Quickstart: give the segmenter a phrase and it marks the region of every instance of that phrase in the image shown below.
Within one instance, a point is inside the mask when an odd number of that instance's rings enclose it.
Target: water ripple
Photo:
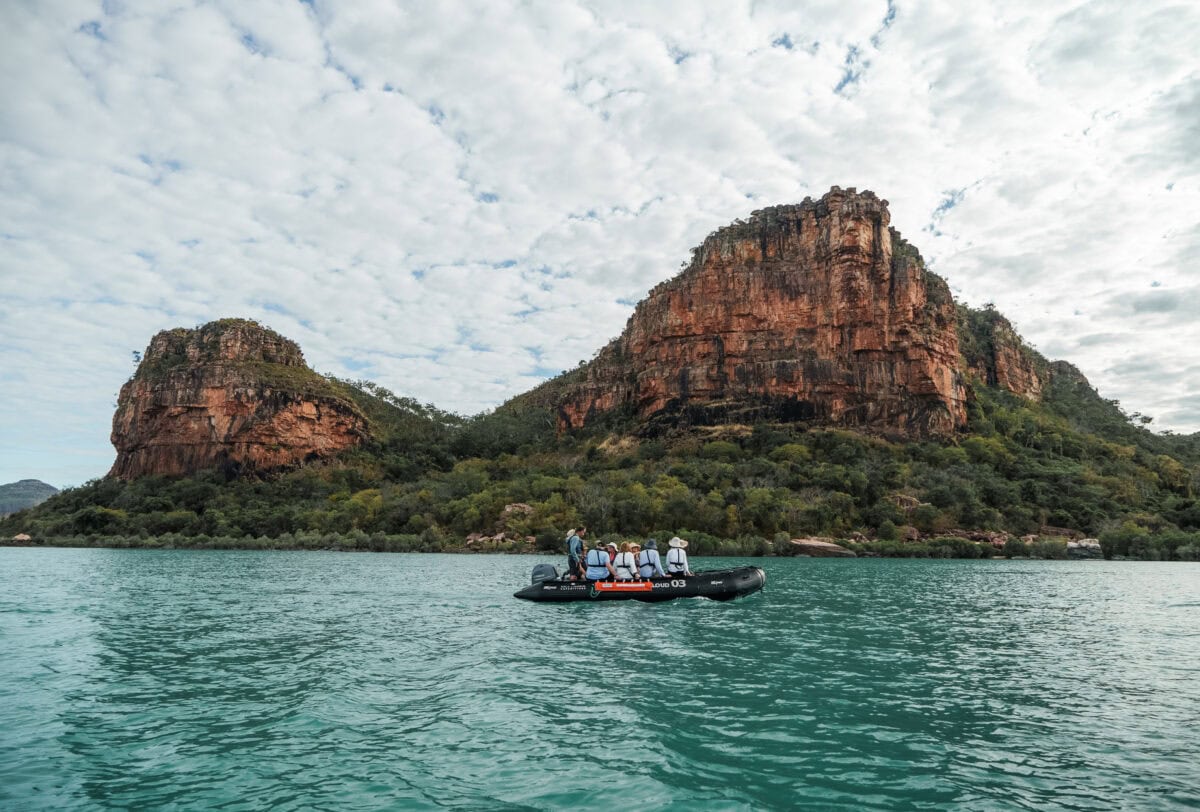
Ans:
[[[728,605],[708,602],[536,605],[512,600],[535,558],[232,552],[2,549],[0,570],[0,807],[22,809],[514,809],[599,808],[747,810],[805,805],[823,809],[1180,809],[1200,806],[1193,755],[1200,750],[1200,567],[1186,564],[1027,562],[767,560],[768,590]]]

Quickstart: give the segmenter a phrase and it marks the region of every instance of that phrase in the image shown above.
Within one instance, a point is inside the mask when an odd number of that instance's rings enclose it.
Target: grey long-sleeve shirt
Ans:
[[[646,578],[657,576],[664,577],[667,575],[663,569],[658,551],[653,549],[640,551],[638,558],[639,570],[641,577]]]

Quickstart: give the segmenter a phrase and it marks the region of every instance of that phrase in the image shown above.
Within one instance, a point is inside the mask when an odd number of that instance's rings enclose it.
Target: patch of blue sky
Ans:
[[[532,374],[537,377],[547,378],[554,377],[561,374],[562,370],[542,365],[538,365],[533,368]]]
[[[496,263],[492,263],[491,267],[495,269],[505,269],[514,267],[518,264],[516,260],[512,259],[508,259]]]
[[[266,47],[250,32],[244,32],[240,39],[242,45],[251,53],[257,55],[266,55]]]
[[[676,46],[668,45],[667,47],[668,53],[670,57],[676,65],[682,64],[686,60],[693,54],[691,52],[684,50]]]
[[[897,9],[894,0],[887,0],[887,10],[880,27],[872,37],[871,42],[874,47],[878,48],[881,40],[882,34],[890,28],[896,19]]]
[[[965,196],[966,187],[943,192],[943,199],[931,214],[931,221],[925,226],[924,230],[936,236],[943,235],[939,228],[940,223],[947,213],[959,204]]]
[[[965,194],[966,187],[955,190],[951,190],[943,193],[945,195],[942,201],[935,209],[933,213],[934,217],[940,217],[953,208],[962,200]]]
[[[96,20],[91,20],[80,25],[77,31],[102,41],[106,41],[107,39],[100,22]]]
[[[366,361],[346,356],[339,356],[338,359],[342,366],[348,370],[355,373],[362,372],[372,369],[373,365],[370,361]]]
[[[490,192],[484,192],[476,195],[476,200],[487,204],[498,202],[500,198],[497,194]]]
[[[852,45],[847,49],[847,53],[844,62],[846,68],[842,77],[834,89],[834,94],[840,94],[842,90],[857,83],[861,77],[863,71],[866,66],[865,64],[860,64],[860,52],[857,46]]]
[[[794,43],[789,33],[786,32],[770,42],[772,47],[782,48],[786,50],[793,50],[794,46]]]
[[[363,87],[361,77],[351,72],[344,66],[331,57],[327,46],[325,66],[336,71],[345,77],[356,91]]]
[[[137,157],[140,162],[149,167],[164,169],[168,171],[180,171],[183,165],[178,159],[171,159],[159,160],[146,153],[139,153]]]

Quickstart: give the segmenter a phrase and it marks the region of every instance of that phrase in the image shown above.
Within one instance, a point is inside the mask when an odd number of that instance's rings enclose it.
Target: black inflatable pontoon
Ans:
[[[733,569],[698,572],[688,577],[655,578],[641,581],[603,581],[597,582],[561,580],[556,577],[539,579],[539,568],[535,567],[533,584],[515,593],[514,597],[534,601],[587,601],[632,600],[655,602],[687,597],[702,597],[723,601],[751,594],[763,588],[766,579],[764,571],[757,567],[742,567]],[[538,565],[552,571],[548,565]]]

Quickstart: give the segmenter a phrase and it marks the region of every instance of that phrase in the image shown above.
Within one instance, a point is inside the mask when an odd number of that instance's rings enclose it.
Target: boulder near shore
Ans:
[[[789,544],[796,549],[795,554],[816,557],[856,557],[855,553],[837,544],[829,539],[817,538],[790,539]]]

